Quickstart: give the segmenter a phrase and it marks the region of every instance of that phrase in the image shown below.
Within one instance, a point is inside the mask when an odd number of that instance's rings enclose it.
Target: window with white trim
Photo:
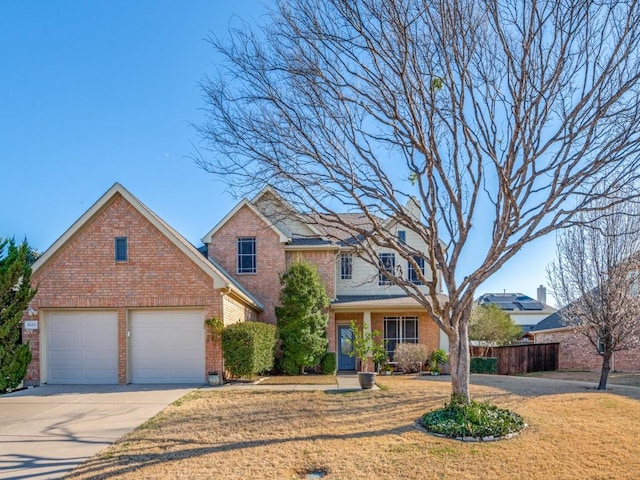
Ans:
[[[257,261],[256,248],[256,237],[241,237],[237,239],[237,249],[238,253],[237,258],[237,271],[239,274],[246,273],[256,273],[257,270],[256,265]]]
[[[422,283],[419,276],[418,272],[413,266],[411,262],[408,262],[408,280],[413,283],[417,285],[421,285]],[[416,255],[413,259],[418,266],[420,270],[420,274],[424,277],[424,258],[417,256]]]
[[[379,256],[380,265],[378,279],[378,283],[380,286],[387,285],[391,285],[391,279],[386,276],[385,272],[387,272],[391,275],[394,275],[395,271],[395,253],[380,253]]]
[[[341,270],[341,279],[344,280],[352,279],[353,261],[353,255],[350,253],[342,253],[340,258]]]
[[[392,361],[395,351],[396,345],[400,343],[418,343],[418,316],[408,316],[406,317],[384,317],[384,340],[386,347],[388,356]]]
[[[404,230],[400,230],[396,233],[398,234],[398,239],[399,243],[404,244],[406,244],[406,231]]]

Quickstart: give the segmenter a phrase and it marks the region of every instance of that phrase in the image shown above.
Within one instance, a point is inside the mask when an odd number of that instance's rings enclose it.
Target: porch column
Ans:
[[[371,332],[371,312],[369,311],[364,311],[363,314],[363,327],[366,331],[368,329],[369,332]]]

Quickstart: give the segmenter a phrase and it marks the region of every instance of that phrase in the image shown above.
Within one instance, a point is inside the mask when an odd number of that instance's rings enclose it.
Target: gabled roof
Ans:
[[[201,239],[206,244],[211,243],[213,235],[219,230],[240,210],[244,207],[246,207],[250,210],[278,235],[280,242],[284,243],[290,240],[287,235],[278,228],[269,220],[247,199],[243,199],[212,229]]]
[[[542,331],[553,330],[559,330],[570,329],[571,327],[565,324],[562,318],[561,312],[559,311],[548,316],[536,324],[530,331],[534,333],[538,333]]]
[[[256,204],[260,198],[266,195],[272,195],[282,205],[288,210],[290,211],[291,215],[303,223],[313,232],[317,235],[322,235],[321,231],[316,228],[313,224],[309,224],[305,219],[303,215],[299,212],[286,200],[271,186],[267,185],[257,194],[252,198],[251,203]]]
[[[120,184],[116,183],[104,194],[61,236],[39,257],[32,267],[32,271],[34,274],[47,263],[64,244],[70,239],[111,201],[115,196],[120,195],[147,220],[172,242],[175,246],[212,278],[214,288],[229,288],[241,298],[250,305],[259,310],[263,310],[263,307],[259,301],[243,288],[230,276],[209,260],[202,255],[200,251]]]

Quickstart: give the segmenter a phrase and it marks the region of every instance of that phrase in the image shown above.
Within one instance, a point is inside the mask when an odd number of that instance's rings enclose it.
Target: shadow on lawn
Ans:
[[[518,376],[474,374],[471,377],[471,385],[493,388],[523,397],[532,398],[549,395],[554,395],[572,393],[598,392],[596,383],[591,382],[564,380]],[[634,399],[640,399],[640,388],[636,387],[608,384],[606,393],[623,396]],[[443,383],[450,383],[450,377],[441,377],[419,376],[415,380]],[[501,396],[497,392],[490,397]]]
[[[107,454],[92,459],[80,466],[65,478],[70,479],[78,477],[94,480],[114,477],[123,474],[130,474],[154,465],[212,454],[223,453],[232,450],[243,450],[266,446],[281,445],[302,441],[307,442],[334,440],[355,440],[369,437],[393,435],[399,435],[409,430],[416,430],[415,425],[408,424],[392,428],[341,434],[322,434],[310,436],[303,435],[295,437],[263,439],[247,441],[224,443],[218,445],[187,448],[159,453],[134,453],[130,450],[126,453],[113,455]],[[176,447],[186,446],[199,442],[174,439],[166,439],[162,444],[162,448],[167,450]],[[33,463],[39,460],[34,456]],[[215,476],[215,470],[210,473]]]

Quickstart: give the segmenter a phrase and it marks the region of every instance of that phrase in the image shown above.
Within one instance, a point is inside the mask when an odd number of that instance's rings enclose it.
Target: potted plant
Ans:
[[[375,384],[375,372],[368,372],[368,357],[370,352],[375,354],[374,361],[382,359],[381,351],[385,348],[374,341],[374,338],[380,336],[380,332],[375,331],[370,332],[365,324],[360,329],[353,320],[350,325],[354,335],[352,352],[350,352],[350,356],[356,355],[360,360],[360,364],[361,368],[358,372],[358,377],[360,385],[362,389],[371,389]],[[384,355],[384,361],[386,361],[387,356],[385,350]]]
[[[218,386],[222,384],[222,382],[220,376],[217,371],[211,371],[209,372],[208,373],[208,384],[211,386]]]
[[[448,357],[445,351],[441,349],[437,349],[432,352],[430,359],[430,370],[432,375],[439,375],[441,371],[442,365],[448,361]]]
[[[393,366],[387,363],[386,363],[380,367],[379,373],[385,375],[391,375],[393,372],[394,371]]]
[[[224,324],[221,318],[216,315],[206,319],[205,324],[208,329],[208,340],[216,342],[220,340],[222,332],[224,328]],[[219,374],[218,371],[208,371],[208,384],[211,386],[218,386],[223,384],[223,380],[222,375]]]

